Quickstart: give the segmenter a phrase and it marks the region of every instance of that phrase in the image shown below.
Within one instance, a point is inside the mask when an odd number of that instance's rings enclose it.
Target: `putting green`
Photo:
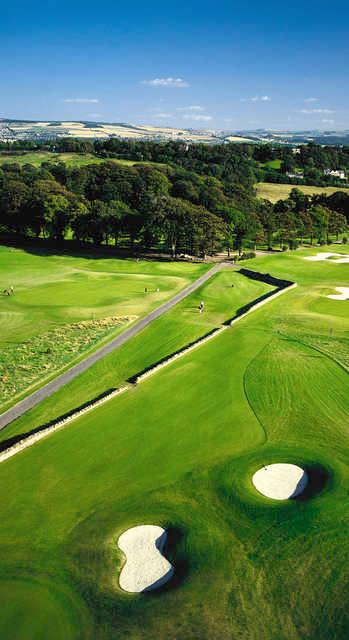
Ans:
[[[23,569],[36,575],[56,575],[57,585],[71,595],[92,637],[100,640],[125,639],[229,638],[346,640],[349,632],[348,598],[349,452],[349,387],[347,370],[349,318],[337,313],[342,306],[323,297],[323,292],[346,280],[348,265],[303,260],[311,250],[253,259],[249,267],[298,282],[298,287],[254,312],[213,340],[164,369],[135,388],[86,415],[67,428],[0,465],[0,481],[5,500],[0,504],[1,532],[0,557],[2,578],[20,576]],[[140,523],[153,522],[172,533],[173,544],[164,555],[177,570],[173,581],[153,595],[135,596],[122,593],[117,584],[124,560],[116,542],[124,531]],[[297,501],[273,502],[257,494],[252,484],[253,472],[264,465],[284,462],[299,465],[317,479],[311,494]],[[191,335],[191,321],[178,322],[187,312],[195,325],[198,317],[187,306],[176,309],[176,319],[170,314],[143,333],[143,342],[132,343],[139,356],[121,355],[119,374],[159,352],[162,339],[171,341],[171,332]],[[30,620],[30,601],[14,596],[24,619]],[[12,428],[26,430],[35,423],[32,413]],[[46,618],[39,629],[44,638],[55,638]],[[0,635],[9,640],[12,636],[1,615]],[[150,335],[154,350],[146,344]],[[62,606],[56,600],[56,616]],[[49,602],[47,591],[41,598]]]

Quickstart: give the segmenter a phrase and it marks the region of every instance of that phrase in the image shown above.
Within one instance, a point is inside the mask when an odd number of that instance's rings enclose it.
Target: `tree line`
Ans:
[[[68,138],[59,138],[50,142],[24,141],[0,142],[0,153],[5,154],[22,153],[35,150],[45,150],[61,153],[91,153],[103,159],[123,159],[141,162],[153,162],[179,166],[200,174],[210,175],[224,181],[230,178],[239,178],[239,183],[248,187],[259,181],[279,183],[304,184],[323,186],[336,186],[343,187],[346,183],[335,175],[325,174],[325,170],[333,171],[342,170],[349,176],[349,147],[344,145],[322,145],[311,142],[294,147],[289,145],[272,143],[255,144],[247,143],[189,144],[184,141],[169,141],[159,142],[148,140],[132,140],[113,138],[100,140]],[[301,179],[288,176],[297,173],[304,175]],[[278,161],[279,166],[269,165],[271,161]]]
[[[292,190],[289,199],[273,204],[255,198],[253,171],[245,173],[247,159],[244,150],[240,149],[237,155],[226,151],[220,159],[218,147],[200,149],[193,145],[188,168],[183,160],[183,150],[168,164],[139,164],[125,166],[112,160],[71,169],[64,163],[43,163],[38,169],[31,165],[3,164],[0,169],[0,231],[4,234],[49,238],[58,244],[70,236],[80,243],[109,244],[134,249],[138,247],[162,249],[175,257],[182,253],[201,256],[223,250],[229,251],[262,245],[272,246],[276,243],[294,248],[300,240],[324,242],[346,230],[349,213],[349,197],[344,191],[328,196],[306,196],[296,189]],[[217,164],[220,168],[218,178],[211,169]],[[169,143],[171,154],[178,145]],[[192,162],[198,170],[192,169]]]

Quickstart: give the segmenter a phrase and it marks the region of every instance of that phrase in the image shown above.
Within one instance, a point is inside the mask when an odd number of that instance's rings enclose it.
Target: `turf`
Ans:
[[[57,255],[53,252],[27,251],[2,246],[0,250],[0,291],[14,286],[14,296],[0,295],[0,317],[2,328],[0,343],[0,388],[2,405],[11,397],[12,401],[22,392],[41,381],[62,367],[70,364],[103,340],[116,334],[128,323],[147,313],[173,295],[206,270],[208,266],[200,264],[168,263],[63,255]],[[20,380],[16,370],[20,366],[25,373]]]
[[[36,589],[23,593],[10,585],[38,580],[45,585],[38,597],[51,616],[67,627],[67,637],[79,638],[186,639],[254,638],[264,640],[345,640],[349,632],[348,599],[349,447],[347,420],[349,409],[349,383],[343,358],[348,351],[349,317],[339,310],[348,303],[323,298],[328,290],[347,278],[347,266],[303,260],[312,252],[300,251],[254,259],[248,266],[299,282],[298,287],[250,315],[212,341],[157,374],[132,391],[108,403],[0,466],[0,479],[5,498],[1,505],[1,574],[5,596],[0,623],[3,638],[55,637],[54,623],[29,617]],[[150,523],[171,527],[171,541],[166,554],[178,569],[175,581],[153,595],[135,597],[123,594],[116,586],[122,558],[117,549],[117,536],[131,525]],[[304,465],[313,479],[307,497],[280,504],[257,494],[251,483],[252,472],[265,463],[287,461]],[[17,617],[28,621],[24,628],[17,623]]]
[[[269,200],[273,203],[277,202],[279,200],[283,200],[287,199],[292,189],[296,188],[303,192],[305,195],[323,194],[330,195],[338,191],[346,189],[345,185],[338,187],[324,187],[301,185],[282,184],[274,183],[262,183],[256,183],[255,188],[257,192],[257,197]]]
[[[248,279],[231,269],[226,269],[215,276],[164,316],[155,321],[132,340],[110,355],[97,363],[66,386],[0,433],[0,441],[35,428],[81,405],[108,390],[122,384],[125,380],[202,336],[235,315],[239,308],[271,290],[269,285]],[[205,302],[205,313],[199,314],[198,307],[201,300]]]

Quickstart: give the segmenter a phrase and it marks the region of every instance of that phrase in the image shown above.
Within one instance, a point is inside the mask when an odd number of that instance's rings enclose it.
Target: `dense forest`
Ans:
[[[315,185],[320,186],[346,186],[349,173],[349,146],[323,146],[310,143],[299,147],[277,146],[268,144],[255,146],[253,157],[259,164],[260,177],[261,181],[282,183]]]
[[[260,181],[323,186],[346,186],[349,174],[349,146],[328,146],[316,144],[312,142],[295,147],[290,145],[270,143],[256,144],[189,144],[177,141],[160,143],[152,141],[132,140],[113,138],[102,140],[88,140],[69,138],[60,138],[51,143],[28,141],[0,142],[0,153],[20,154],[35,150],[46,150],[61,153],[65,152],[90,153],[105,159],[117,158],[134,161],[175,164],[194,171],[223,179],[228,165],[235,162],[243,163],[241,174],[248,180],[253,176],[255,183]],[[344,173],[344,179],[332,173],[340,171]]]
[[[201,257],[221,250],[238,251],[258,245],[271,247],[276,243],[282,247],[294,248],[304,240],[322,243],[346,231],[349,218],[349,192],[339,191],[330,196],[306,196],[294,188],[288,200],[271,203],[256,198],[254,184],[261,177],[262,165],[274,159],[273,154],[280,156],[281,151],[267,145],[189,145],[182,143],[133,142],[116,139],[95,142],[61,138],[49,149],[60,152],[93,153],[104,162],[72,168],[61,162],[44,162],[38,169],[29,164],[3,163],[0,169],[0,233],[9,235],[48,238],[60,244],[66,238],[74,238],[78,243],[109,244],[120,247],[162,250],[172,255],[187,254]],[[313,148],[310,144],[295,155],[289,147],[282,150],[282,163],[296,156],[299,163],[304,158],[316,158],[317,166],[343,167],[349,158],[348,149],[331,148],[331,153],[325,148]],[[37,149],[37,145],[22,142],[11,146],[11,153]],[[132,167],[116,162],[117,158],[137,162]],[[9,152],[5,142],[1,153]]]

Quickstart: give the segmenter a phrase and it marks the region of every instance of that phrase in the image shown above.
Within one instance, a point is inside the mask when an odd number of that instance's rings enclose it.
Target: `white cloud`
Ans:
[[[160,113],[156,113],[155,116],[156,118],[165,119],[172,118],[173,116],[172,114],[163,112],[158,112]]]
[[[266,95],[261,96],[257,95],[254,96],[249,98],[241,98],[240,101],[243,102],[251,101],[252,102],[269,102],[273,99],[270,96]]]
[[[199,105],[191,105],[187,107],[179,107],[175,110],[182,112],[192,111],[201,112],[205,110],[204,107],[203,107]]]
[[[156,78],[148,80],[144,80],[140,83],[153,87],[163,87],[182,88],[190,87],[189,83],[182,78],[178,77],[177,78],[171,77],[165,78]]]
[[[234,118],[228,117],[229,118],[224,118],[223,121],[229,123],[229,122],[233,122],[234,120]]]
[[[251,98],[251,101],[254,102],[267,102],[271,101],[271,97],[267,95],[262,95],[264,96],[255,96]]]
[[[68,98],[61,100],[66,103],[77,103],[75,104],[84,103],[99,103],[99,99],[93,98],[94,99],[86,98]]]
[[[330,114],[334,113],[334,111],[329,109],[323,108],[317,108],[313,109],[304,109],[300,110],[300,113],[307,114]]]
[[[188,114],[183,114],[182,118],[188,120],[201,121],[209,121],[213,119],[212,116],[203,114],[199,114],[192,113]]]
[[[311,103],[319,101],[317,100],[319,99],[314,97],[311,97],[304,99],[305,104],[306,103]]]
[[[102,114],[98,113],[89,113],[88,116],[93,118],[97,118],[101,117]]]
[[[324,124],[329,124],[333,125],[335,122],[335,120],[333,119],[323,119],[320,121]]]

